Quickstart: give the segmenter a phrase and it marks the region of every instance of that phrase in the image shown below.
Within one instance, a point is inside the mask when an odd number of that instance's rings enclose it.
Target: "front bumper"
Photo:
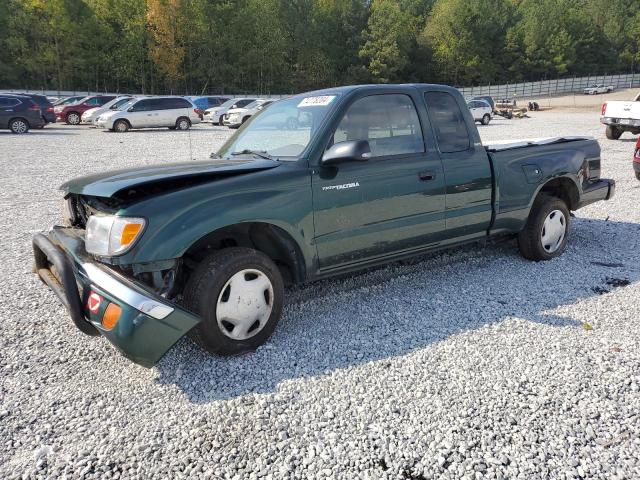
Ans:
[[[584,187],[578,208],[580,208],[598,201],[611,199],[615,193],[615,180],[611,179],[600,179],[592,183],[588,187]]]
[[[55,227],[48,235],[36,234],[33,240],[36,273],[54,292],[65,306],[77,328],[89,335],[102,335],[130,360],[145,367],[152,367],[179,339],[200,322],[200,318],[147,290],[145,286],[92,259],[84,249],[83,231],[75,228]],[[102,327],[101,319],[109,303],[116,303],[122,312],[117,325],[110,331]],[[96,313],[91,313],[86,305],[92,291],[104,299]]]

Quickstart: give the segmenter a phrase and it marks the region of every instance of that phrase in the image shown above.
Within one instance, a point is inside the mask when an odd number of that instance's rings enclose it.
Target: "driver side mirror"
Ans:
[[[367,140],[356,140],[352,141],[346,141],[335,144],[326,151],[325,152],[321,160],[321,165],[326,166],[352,161],[367,161],[371,156],[371,151],[369,143]]]
[[[127,111],[129,112],[133,112],[134,110],[134,106],[132,106],[128,108]]]

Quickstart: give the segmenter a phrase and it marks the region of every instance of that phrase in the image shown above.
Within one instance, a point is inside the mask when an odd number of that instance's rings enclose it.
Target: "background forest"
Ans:
[[[640,58],[640,0],[183,0],[0,0],[0,87],[157,93],[291,93],[335,85],[368,82],[436,82],[459,85],[514,82],[566,76],[636,71]]]

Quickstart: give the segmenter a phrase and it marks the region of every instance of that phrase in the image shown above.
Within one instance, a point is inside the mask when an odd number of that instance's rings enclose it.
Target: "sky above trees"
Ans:
[[[171,0],[1,0],[0,5],[0,88],[18,88],[163,93],[291,93],[337,85],[370,82],[430,82],[463,85],[512,82],[579,75],[637,71],[640,60],[640,0]]]

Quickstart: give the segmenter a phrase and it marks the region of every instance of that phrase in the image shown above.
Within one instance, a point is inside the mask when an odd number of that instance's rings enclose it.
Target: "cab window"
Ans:
[[[356,101],[349,107],[334,134],[332,144],[355,140],[368,140],[371,150],[371,157],[389,156],[425,152],[420,122],[413,102],[408,95],[400,94],[384,94],[364,97]]]
[[[470,139],[463,114],[454,97],[450,94],[446,92],[426,92],[425,97],[428,108],[432,124],[434,129],[439,150],[443,153],[450,153],[464,151],[470,148]]]

